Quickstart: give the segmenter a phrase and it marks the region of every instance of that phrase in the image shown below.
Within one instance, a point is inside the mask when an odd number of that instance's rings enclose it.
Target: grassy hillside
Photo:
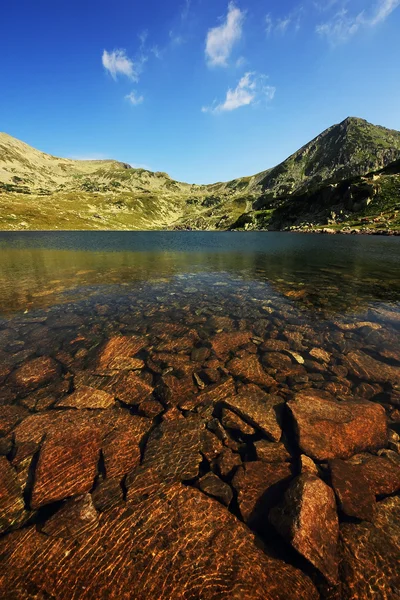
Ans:
[[[328,225],[335,226],[356,216],[369,220],[379,215],[385,220],[388,212],[395,209],[398,196],[398,174],[380,171],[400,158],[400,132],[386,129],[355,118],[350,118],[328,129],[276,167],[248,177],[202,186],[175,181],[165,173],[133,168],[127,164],[112,160],[83,161],[59,158],[43,153],[4,133],[0,133],[0,229],[178,229],[283,228]],[[374,192],[366,208],[358,202],[358,187],[372,185]]]

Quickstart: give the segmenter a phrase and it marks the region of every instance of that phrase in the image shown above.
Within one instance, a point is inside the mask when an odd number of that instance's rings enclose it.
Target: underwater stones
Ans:
[[[339,541],[340,559],[341,596],[343,600],[361,599],[366,600],[393,600],[399,597],[400,581],[399,563],[400,559],[400,546],[399,542],[400,530],[400,497],[394,497],[383,500],[376,505],[376,512],[374,523],[363,522],[358,524],[348,523],[343,523],[340,528],[340,537]]]
[[[213,352],[219,357],[222,357],[228,354],[229,352],[234,351],[248,343],[252,337],[252,333],[247,331],[240,331],[236,332],[222,332],[215,335],[211,340]]]
[[[211,385],[207,387],[196,396],[196,403],[200,405],[216,404],[220,402],[229,396],[236,394],[236,391],[233,379],[230,376],[229,378]]]
[[[123,370],[130,370],[141,369],[143,366],[143,361],[134,357],[147,343],[146,338],[138,336],[116,336],[109,339],[102,348],[98,356],[94,372],[98,375],[114,375]]]
[[[372,382],[373,383],[384,383],[388,382],[393,385],[400,384],[400,368],[389,365],[384,362],[376,360],[362,351],[355,351],[353,352],[349,352],[344,358],[344,364],[348,369],[350,374],[359,379]]]
[[[179,378],[171,374],[168,374],[162,377],[162,394],[165,401],[170,404],[177,405],[182,403],[182,405],[196,393],[197,389],[191,375]]]
[[[231,487],[226,483],[221,480],[218,476],[211,472],[210,472],[200,478],[198,483],[201,491],[214,498],[218,500],[227,507],[230,503],[233,497],[233,493]]]
[[[364,520],[372,521],[374,517],[376,500],[374,492],[370,487],[368,481],[361,471],[358,466],[346,461],[339,459],[335,459],[329,462],[331,476],[332,486],[337,497],[340,508],[346,515]]]
[[[223,408],[221,418],[222,425],[227,429],[232,429],[230,430],[236,431],[245,435],[251,435],[255,434],[255,429],[250,425],[241,419],[237,414],[233,412],[228,409]]]
[[[96,428],[91,427],[83,423],[80,427],[71,426],[54,430],[44,441],[41,447],[34,477],[31,501],[31,507],[35,509],[52,502],[89,491],[92,486],[96,474],[101,442],[99,432]]]
[[[120,376],[112,387],[112,392],[118,400],[129,405],[140,405],[141,402],[148,399],[152,396],[154,390],[153,386],[149,385],[143,378],[132,372],[128,372]]]
[[[310,356],[312,357],[319,362],[323,363],[327,363],[330,361],[331,355],[330,353],[325,350],[321,348],[315,348],[317,347],[313,348],[309,351]]]
[[[0,407],[0,436],[4,436],[10,432],[18,423],[28,416],[28,411],[24,408],[20,406],[14,405],[5,405]]]
[[[338,562],[337,547],[339,531],[339,525],[334,494],[331,488],[320,479],[314,475],[306,473],[301,475],[294,479],[285,493],[282,504],[272,509],[269,518],[271,522],[277,530],[293,547],[322,573],[330,583],[335,584],[338,578]]]
[[[265,440],[260,440],[255,442],[254,441],[254,446],[256,454],[258,460],[271,463],[279,462],[286,462],[291,460],[291,457],[289,453],[283,443],[277,442],[272,442]]]
[[[73,313],[61,312],[62,313],[52,315],[47,318],[46,323],[47,326],[52,329],[77,328],[83,325],[84,323],[83,319],[77,315]]]
[[[227,363],[226,367],[233,376],[256,384],[262,386],[269,387],[276,386],[276,381],[264,371],[257,357],[253,355],[248,355],[241,358],[234,358]]]
[[[9,383],[19,391],[26,392],[37,388],[50,382],[60,374],[60,365],[50,357],[44,356],[32,359],[25,362],[12,373],[9,378]]]
[[[23,516],[25,511],[25,507],[21,488],[18,482],[17,476],[15,471],[8,461],[4,456],[0,456],[0,534],[20,521]]]
[[[264,433],[271,440],[277,442],[280,440],[282,432],[279,422],[279,413],[283,404],[283,399],[277,396],[266,394],[261,389],[256,386],[248,385],[250,386],[244,386],[236,396],[229,396],[222,401],[228,408],[236,413],[244,420]]]
[[[307,390],[296,395],[294,400],[289,401],[287,405],[291,411],[294,421],[298,443],[302,452],[317,461],[323,461],[334,458],[348,458],[358,452],[378,450],[387,444],[387,427],[385,411],[382,406],[366,401],[338,402],[334,400],[324,399],[316,390]]]
[[[289,350],[290,346],[288,342],[283,340],[275,339],[268,339],[263,342],[260,346],[260,350],[263,352],[279,352],[287,350]]]
[[[291,358],[287,355],[279,352],[265,352],[262,357],[262,361],[263,365],[273,369],[280,370],[284,370],[293,365]]]
[[[191,360],[195,362],[204,363],[209,357],[211,352],[209,348],[205,347],[200,347],[198,348],[194,348],[191,353]]]
[[[201,449],[201,433],[205,428],[205,422],[196,417],[164,421],[151,432],[147,441],[142,464],[145,469],[151,469],[161,477],[163,481],[183,481],[193,479],[198,476],[199,466],[202,460]]]
[[[127,473],[139,465],[141,457],[140,442],[151,427],[151,421],[143,417],[126,414],[115,420],[115,424],[112,430],[104,439],[101,446],[104,460],[105,473],[107,478],[120,478]]]
[[[109,408],[115,404],[115,398],[110,394],[101,390],[87,386],[82,386],[73,393],[63,397],[57,402],[56,406],[64,408],[91,409],[104,409]]]
[[[2,570],[0,576],[0,595],[6,591],[10,596],[29,597],[29,590],[34,589],[37,595],[49,595],[60,600],[70,600],[72,584],[80,600],[91,600],[105,597],[116,599],[126,596],[143,600],[177,600],[181,598],[193,598],[229,600],[243,598],[265,600],[267,591],[268,600],[281,600],[289,597],[316,600],[319,596],[310,579],[299,570],[277,559],[270,557],[257,547],[253,534],[224,507],[198,490],[178,484],[154,488],[153,493],[141,494],[124,509],[114,509],[100,518],[99,526],[76,539],[64,539],[47,536],[30,527],[9,536],[0,541],[0,552],[2,556]]]
[[[241,466],[242,462],[239,454],[234,452],[230,448],[225,448],[219,456],[216,463],[220,474],[225,478],[229,478],[233,473],[238,466]]]
[[[263,526],[267,518],[268,510],[279,500],[281,495],[285,489],[292,475],[290,464],[286,463],[268,463],[260,461],[247,462],[238,468],[232,480],[232,485],[235,489],[237,493],[237,499],[240,511],[244,521],[252,526]]]
[[[41,531],[49,536],[64,538],[76,538],[91,530],[95,529],[98,525],[98,514],[93,504],[91,494],[87,494],[69,499],[64,504],[59,510],[46,521]]]

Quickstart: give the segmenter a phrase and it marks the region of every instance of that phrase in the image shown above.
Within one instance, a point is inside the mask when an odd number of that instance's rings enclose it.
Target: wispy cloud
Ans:
[[[140,104],[144,101],[144,97],[142,95],[138,95],[136,91],[133,90],[128,94],[125,96],[125,99],[129,101],[131,104],[135,106]]]
[[[350,13],[345,6],[334,14],[332,18],[324,23],[317,25],[316,30],[318,34],[327,39],[332,45],[336,45],[345,42],[362,29],[368,28],[372,28],[386,20],[395,9],[400,6],[400,0],[378,0],[370,11],[364,10],[355,14]]]
[[[137,82],[138,77],[135,71],[133,61],[126,55],[126,51],[123,49],[117,49],[110,52],[104,49],[102,57],[102,63],[105,69],[110,73],[114,80],[117,80],[118,75],[123,75]]]
[[[266,84],[268,77],[265,75],[259,75],[254,72],[247,72],[240,80],[234,89],[228,89],[224,102],[220,103],[214,102],[212,106],[206,107],[202,107],[202,112],[215,114],[232,111],[244,106],[258,103],[262,100],[267,101],[272,101],[275,95],[276,88]]]
[[[234,46],[242,38],[242,27],[245,17],[245,13],[235,6],[233,2],[228,3],[228,10],[226,18],[222,24],[216,27],[209,29],[206,39],[205,51],[207,63],[211,66],[227,66],[227,62]]]
[[[288,14],[284,16],[274,19],[270,13],[266,15],[265,20],[265,29],[267,36],[271,35],[274,32],[284,35],[289,29],[296,31],[300,29],[302,16],[304,10],[302,5],[301,5],[295,9]]]

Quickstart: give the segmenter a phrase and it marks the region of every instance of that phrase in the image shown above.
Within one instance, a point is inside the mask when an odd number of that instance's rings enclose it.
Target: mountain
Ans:
[[[348,118],[341,123],[329,128],[277,166],[252,176],[202,186],[175,181],[165,173],[133,168],[127,164],[112,160],[75,160],[59,158],[43,153],[4,133],[0,133],[0,229],[216,229],[303,228],[305,219],[318,226],[332,224],[332,214],[339,215],[340,211],[353,210],[350,216],[365,209],[357,200],[370,185],[369,212],[381,206],[382,181],[385,196],[396,194],[398,174],[381,171],[400,158],[400,132],[373,125],[359,118]],[[365,190],[355,192],[357,185]]]

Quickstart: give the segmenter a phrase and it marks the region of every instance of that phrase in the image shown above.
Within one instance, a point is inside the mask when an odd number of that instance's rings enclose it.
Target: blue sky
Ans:
[[[3,3],[0,20],[0,129],[50,154],[78,158],[114,158],[154,170],[161,170],[182,181],[207,183],[256,173],[278,163],[324,129],[348,116],[359,116],[377,124],[400,130],[400,0],[190,0],[113,0],[68,0],[16,0]]]

